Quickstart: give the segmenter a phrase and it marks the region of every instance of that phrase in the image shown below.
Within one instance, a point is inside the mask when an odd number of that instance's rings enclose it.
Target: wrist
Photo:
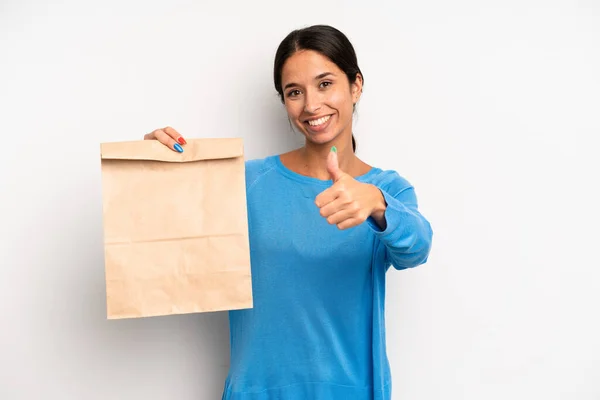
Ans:
[[[385,199],[380,189],[376,185],[371,185],[373,192],[373,201],[370,216],[379,221],[383,220],[384,216],[387,206]]]

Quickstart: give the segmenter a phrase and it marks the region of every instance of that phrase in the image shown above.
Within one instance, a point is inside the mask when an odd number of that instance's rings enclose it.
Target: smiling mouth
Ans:
[[[322,125],[326,123],[331,117],[331,115],[327,115],[329,116],[322,117],[318,119],[314,120],[306,121],[306,123],[312,127],[317,127]]]

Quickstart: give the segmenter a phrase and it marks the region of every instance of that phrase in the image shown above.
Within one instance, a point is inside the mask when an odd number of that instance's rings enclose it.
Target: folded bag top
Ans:
[[[169,148],[157,140],[146,140],[103,143],[101,143],[101,159],[107,159],[138,160],[149,160],[169,162],[187,162],[217,159],[223,159],[239,157],[243,156],[243,140],[240,138],[208,138],[204,139],[188,139],[183,153],[179,153]]]

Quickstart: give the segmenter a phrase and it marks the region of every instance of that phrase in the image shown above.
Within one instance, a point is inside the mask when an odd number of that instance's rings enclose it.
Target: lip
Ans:
[[[322,116],[311,118],[309,119],[304,121],[304,125],[307,129],[309,131],[315,133],[321,132],[325,130],[330,124],[334,116],[333,114],[327,114]],[[321,125],[317,126],[311,126],[308,122],[308,121],[312,121],[318,119],[329,116],[330,117],[327,122]]]
[[[322,118],[333,115],[334,114],[324,114],[324,115],[308,118],[303,121],[306,122],[317,120],[321,118]]]

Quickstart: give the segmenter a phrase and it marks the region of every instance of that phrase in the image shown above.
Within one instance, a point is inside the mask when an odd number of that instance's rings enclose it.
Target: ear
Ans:
[[[358,73],[357,72],[355,81],[351,86],[351,87],[353,102],[355,104],[357,103],[362,93],[363,81],[362,74]]]

